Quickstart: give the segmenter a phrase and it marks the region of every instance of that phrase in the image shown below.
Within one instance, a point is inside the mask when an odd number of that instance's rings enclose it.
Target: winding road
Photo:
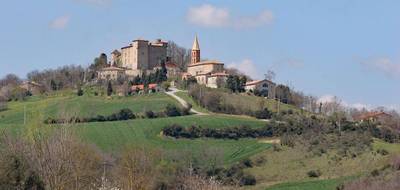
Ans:
[[[190,104],[183,99],[175,94],[177,92],[182,91],[175,88],[170,88],[169,90],[165,92],[168,95],[172,97],[178,101],[182,106],[186,107],[190,106],[188,105]],[[195,114],[200,115],[209,115],[206,113],[204,113],[196,110],[192,108],[191,109],[190,111]]]

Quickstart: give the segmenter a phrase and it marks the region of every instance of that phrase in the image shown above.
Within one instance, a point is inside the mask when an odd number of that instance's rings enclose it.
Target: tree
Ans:
[[[81,96],[85,93],[84,92],[81,87],[79,84],[77,92],[77,96]]]
[[[247,77],[246,76],[230,75],[229,75],[226,81],[226,88],[230,89],[233,92],[243,92],[245,91],[244,87],[247,81]]]
[[[288,86],[282,85],[281,84],[276,86],[275,95],[278,100],[284,103],[288,103],[290,98],[290,90]]]
[[[107,90],[107,96],[111,96],[113,92],[112,84],[111,81],[108,81]]]
[[[162,88],[166,91],[168,91],[170,87],[171,86],[169,82],[165,81],[162,83]]]
[[[0,96],[0,111],[1,111],[7,110],[8,106],[7,108],[7,99],[4,97]]]
[[[190,62],[191,58],[191,50],[181,47],[174,42],[169,40],[167,50],[167,55],[171,60],[174,64],[175,62],[181,70],[186,70],[187,66]]]
[[[265,79],[270,80],[271,81],[275,79],[276,75],[274,71],[270,70],[269,69],[265,75]]]

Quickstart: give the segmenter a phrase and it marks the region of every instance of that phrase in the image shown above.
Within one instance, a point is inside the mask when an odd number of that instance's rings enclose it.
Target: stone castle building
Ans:
[[[114,80],[118,78],[123,76],[130,77],[139,76],[144,73],[148,74],[156,71],[156,69],[161,69],[161,63],[165,63],[168,71],[169,76],[173,75],[180,74],[179,69],[175,64],[171,63],[167,57],[167,49],[168,43],[158,39],[154,42],[150,42],[147,40],[137,39],[139,40],[135,40],[127,46],[123,47],[119,50],[114,50],[111,54],[111,59],[110,66],[102,69],[99,71],[98,75],[100,79]]]
[[[197,83],[206,85],[207,87],[216,88],[221,87],[225,82],[228,75],[226,73],[224,69],[224,64],[221,62],[212,60],[210,61],[201,61],[200,52],[200,48],[197,35],[194,40],[191,52],[191,63],[187,67],[187,73],[184,73],[182,77],[185,78],[192,77],[196,77]]]

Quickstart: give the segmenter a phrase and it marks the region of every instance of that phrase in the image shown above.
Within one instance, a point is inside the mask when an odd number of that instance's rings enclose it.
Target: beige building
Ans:
[[[140,70],[144,71],[149,70],[153,70],[154,67],[167,60],[167,42],[163,42],[160,38],[154,42],[150,42],[146,40],[135,40],[128,46],[121,48],[121,57],[122,67],[128,70]]]
[[[98,73],[98,78],[105,80],[117,80],[117,79],[125,76],[126,69],[121,68],[119,67],[112,66],[101,69]]]
[[[143,40],[139,39],[135,40],[127,46],[121,48],[121,50],[114,50],[111,54],[111,61],[108,67],[101,69],[98,73],[98,78],[103,79],[115,80],[121,76],[133,77],[144,73],[149,74],[155,71],[161,63],[167,61],[167,49],[168,43],[163,41],[160,38],[153,42],[149,42],[148,40]],[[171,72],[176,75],[175,69],[170,68]]]
[[[192,48],[191,62],[192,63],[187,66],[187,73],[182,74],[183,78],[191,77],[195,77],[197,81],[198,84],[203,84],[207,86],[208,87],[215,88],[222,87],[223,83],[225,83],[227,76],[224,69],[224,65],[222,62],[216,61],[200,61],[200,49],[198,39],[196,35]]]
[[[245,90],[249,92],[258,93],[263,96],[270,98],[275,98],[275,90],[276,84],[269,80],[265,79],[263,80],[259,80],[247,82],[245,86]]]

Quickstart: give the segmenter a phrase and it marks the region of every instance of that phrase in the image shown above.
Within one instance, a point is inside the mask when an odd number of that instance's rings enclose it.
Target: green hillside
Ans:
[[[138,119],[126,121],[106,122],[82,123],[73,125],[73,129],[77,131],[79,135],[89,142],[95,144],[104,150],[113,151],[117,151],[125,146],[129,145],[142,146],[146,148],[187,151],[195,155],[210,151],[218,152],[227,164],[255,154],[271,146],[265,143],[260,143],[253,139],[229,140],[201,139],[192,140],[184,139],[177,140],[172,138],[164,137],[160,134],[164,127],[171,124],[179,124],[184,126],[199,125],[205,127],[226,127],[244,125],[255,127],[265,126],[265,122],[252,119],[235,116],[200,116],[192,115],[192,116],[150,119]],[[79,97],[74,95],[47,97],[33,97],[24,102],[10,102],[8,111],[0,112],[0,128],[6,128],[16,131],[26,131],[33,123],[46,127],[42,122],[45,118],[50,117],[94,116],[100,114],[105,115],[113,113],[123,108],[130,108],[134,113],[139,113],[147,110],[158,111],[162,111],[169,104],[178,104],[175,100],[163,93],[147,95],[128,97],[117,97],[109,98],[98,96],[83,96]],[[23,126],[24,110],[26,106],[27,120],[27,127]]]
[[[46,97],[33,97],[23,102],[10,102],[8,106],[10,108],[6,111],[0,112],[0,126],[3,124],[12,124],[14,125],[23,124],[24,112],[24,108],[26,105],[27,120],[36,119],[39,115],[44,119],[48,117],[68,117],[77,116],[84,117],[95,116],[99,114],[104,115],[108,115],[116,112],[123,108],[128,108],[136,113],[146,111],[146,110],[159,111],[163,110],[168,104],[174,104],[179,105],[175,100],[164,94],[151,94],[147,95],[130,97],[117,97],[109,98],[101,96],[80,96],[80,97],[73,95]]]

